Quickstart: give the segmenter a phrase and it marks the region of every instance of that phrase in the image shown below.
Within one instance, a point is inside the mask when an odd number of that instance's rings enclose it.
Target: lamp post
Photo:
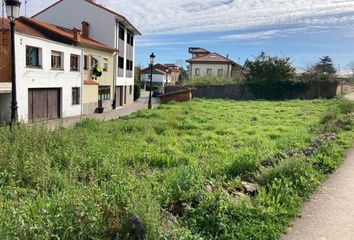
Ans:
[[[153,52],[150,56],[150,81],[149,98],[148,109],[151,109],[152,107],[152,84],[153,72],[153,68],[154,60],[156,56],[155,56]]]
[[[17,102],[16,81],[16,73],[15,52],[15,22],[17,18],[18,18],[20,14],[20,10],[21,2],[17,0],[5,0],[7,17],[10,21],[11,41],[11,47],[12,69],[12,91],[11,112],[11,124],[17,122],[18,115],[17,110],[18,109]]]

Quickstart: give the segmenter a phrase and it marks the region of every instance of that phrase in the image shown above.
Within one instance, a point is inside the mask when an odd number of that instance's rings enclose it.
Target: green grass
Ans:
[[[144,225],[147,239],[277,239],[287,228],[290,220],[298,214],[302,201],[310,196],[327,174],[339,166],[346,150],[351,146],[354,138],[352,120],[341,121],[341,129],[334,122],[353,111],[353,105],[339,100],[290,101],[282,102],[254,101],[243,102],[198,99],[187,103],[172,103],[151,111],[142,111],[119,120],[103,122],[87,120],[70,129],[49,132],[40,128],[28,128],[20,125],[11,132],[6,126],[0,128],[0,239],[116,239],[133,239],[131,217],[137,216]],[[236,188],[242,175],[257,170],[261,161],[278,153],[305,147],[318,136],[327,131],[336,131],[339,137],[336,141],[324,147],[309,159],[299,158],[286,159],[279,165],[257,176],[261,188],[257,196],[240,200],[233,197],[228,191]],[[212,190],[206,190],[206,182],[212,182]]]

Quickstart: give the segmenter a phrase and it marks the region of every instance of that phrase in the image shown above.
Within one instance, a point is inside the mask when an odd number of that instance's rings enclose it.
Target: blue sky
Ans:
[[[189,59],[188,47],[202,47],[219,53],[223,55],[229,54],[230,58],[237,62],[243,63],[247,58],[251,58],[263,51],[269,54],[292,57],[295,66],[301,69],[317,61],[321,56],[328,55],[332,57],[336,66],[340,66],[342,70],[348,69],[348,64],[354,60],[354,0],[199,0],[156,0],[152,1],[140,0],[97,0],[97,2],[118,12],[127,17],[143,34],[137,41],[137,64],[147,65],[149,56],[152,51],[156,54],[158,63],[176,63],[180,65],[186,65],[185,60]],[[56,1],[30,0],[27,6],[27,12],[29,16]]]

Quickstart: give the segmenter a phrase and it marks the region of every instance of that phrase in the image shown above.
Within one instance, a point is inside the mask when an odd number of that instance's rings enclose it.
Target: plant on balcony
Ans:
[[[95,66],[92,71],[92,74],[96,77],[101,77],[103,72],[103,69],[101,67],[97,66]]]

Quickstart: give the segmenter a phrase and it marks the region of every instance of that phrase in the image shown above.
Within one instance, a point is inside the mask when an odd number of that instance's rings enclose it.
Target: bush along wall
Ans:
[[[134,101],[138,100],[140,98],[141,94],[141,88],[139,84],[135,84],[134,87]]]
[[[337,94],[338,82],[333,80],[319,81],[311,80],[313,81],[300,81],[284,80],[286,81],[274,82],[247,82],[243,84],[212,85],[203,85],[193,86],[193,97],[211,99],[217,99],[250,100],[260,99],[271,100],[307,99],[328,98],[334,98]],[[186,88],[187,87],[167,87],[167,92],[169,93]]]

